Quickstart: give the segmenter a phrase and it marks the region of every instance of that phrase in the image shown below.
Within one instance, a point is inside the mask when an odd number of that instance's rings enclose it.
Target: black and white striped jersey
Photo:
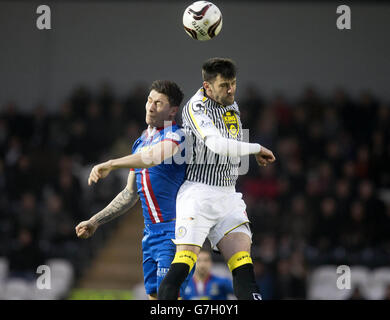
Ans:
[[[211,151],[205,144],[205,137],[218,131],[223,137],[242,141],[242,129],[239,109],[237,103],[227,106],[223,106],[204,95],[204,89],[200,88],[197,92],[187,103],[183,108],[182,114],[183,128],[186,135],[186,149],[187,163],[186,178],[190,181],[199,182],[215,186],[234,186],[237,180],[240,161],[240,157],[232,157],[219,155]]]

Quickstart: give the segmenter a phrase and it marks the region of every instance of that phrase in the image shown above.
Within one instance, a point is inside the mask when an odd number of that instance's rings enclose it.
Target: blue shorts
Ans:
[[[158,289],[162,280],[168,271],[176,252],[176,246],[172,241],[175,237],[175,221],[153,224],[146,224],[144,230],[144,236],[142,241],[143,257],[143,268],[145,289],[147,294],[153,294],[158,292]],[[190,278],[192,277],[195,267],[195,265],[181,286],[180,295],[182,296]]]

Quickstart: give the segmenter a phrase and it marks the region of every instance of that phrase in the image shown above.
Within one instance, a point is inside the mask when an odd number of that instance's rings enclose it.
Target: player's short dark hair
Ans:
[[[184,95],[182,91],[178,85],[175,82],[167,80],[155,80],[152,84],[150,88],[150,91],[154,90],[158,92],[158,93],[165,94],[168,98],[168,99],[170,106],[180,106],[183,100]]]
[[[202,70],[202,75],[203,81],[212,82],[216,78],[219,73],[222,78],[228,79],[232,79],[236,77],[236,67],[234,61],[230,59],[226,58],[210,58],[203,63]]]

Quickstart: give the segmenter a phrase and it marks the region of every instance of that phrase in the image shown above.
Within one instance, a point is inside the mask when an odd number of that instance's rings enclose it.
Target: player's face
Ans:
[[[234,103],[235,94],[236,90],[236,78],[230,79],[226,79],[222,77],[219,73],[213,82],[205,82],[204,85],[207,90],[207,94],[211,97],[210,98],[221,104],[225,106],[230,105]]]
[[[145,108],[146,108],[146,120],[145,118],[147,124],[153,127],[164,127],[164,121],[169,121],[173,120],[176,114],[178,107],[171,107],[167,96],[152,89],[148,97]]]
[[[196,268],[195,272],[200,275],[204,277],[208,275],[210,273],[212,265],[212,262],[210,254],[205,252],[200,252],[198,256],[196,264]]]

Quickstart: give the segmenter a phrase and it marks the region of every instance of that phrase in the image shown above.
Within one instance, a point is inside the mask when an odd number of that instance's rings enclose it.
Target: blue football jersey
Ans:
[[[177,193],[180,187],[185,180],[186,164],[184,160],[184,135],[177,124],[173,122],[172,126],[168,126],[164,128],[155,128],[149,132],[145,130],[141,137],[136,140],[132,148],[132,154],[141,152],[162,141],[169,140],[180,146],[180,151],[173,157],[156,166],[146,169],[138,168],[134,169],[136,176],[137,190],[141,200],[145,224],[165,222],[176,218],[176,199]]]
[[[184,291],[183,300],[227,300],[229,294],[234,294],[232,282],[229,278],[219,277],[211,274],[204,282],[198,282],[192,277]]]

